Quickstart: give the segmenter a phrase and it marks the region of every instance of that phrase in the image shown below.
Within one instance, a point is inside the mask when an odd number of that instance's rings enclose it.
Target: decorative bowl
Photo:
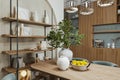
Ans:
[[[90,63],[87,59],[81,58],[75,58],[77,59],[73,59],[71,62],[71,65],[73,69],[83,71],[87,70],[90,65]]]

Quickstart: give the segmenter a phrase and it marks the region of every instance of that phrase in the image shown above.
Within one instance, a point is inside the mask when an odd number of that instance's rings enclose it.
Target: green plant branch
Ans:
[[[52,29],[48,35],[47,36],[47,40],[48,40],[50,45],[55,48],[61,47],[65,47],[68,48],[72,45],[76,45],[81,44],[81,40],[84,38],[84,34],[79,34],[78,30],[76,30],[72,24],[73,23],[69,20],[65,20],[67,19],[63,20],[60,22],[59,21],[58,27],[59,25],[59,29]]]

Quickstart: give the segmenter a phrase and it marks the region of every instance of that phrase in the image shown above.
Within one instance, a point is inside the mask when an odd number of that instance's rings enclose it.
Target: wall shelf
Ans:
[[[14,68],[9,67],[6,67],[2,68],[2,71],[4,71],[8,73],[15,73],[16,71],[16,69]],[[31,69],[29,68],[31,67],[21,67],[23,68],[19,68],[19,70]]]
[[[46,38],[46,36],[43,36],[34,35],[30,36],[18,36],[18,38]],[[17,38],[17,36],[15,35],[5,34],[0,35],[5,38]]]
[[[98,24],[94,24],[93,27],[97,27],[101,26],[102,28],[102,25],[109,25],[120,24],[120,22],[116,22],[114,23],[110,23]]]
[[[115,48],[120,48],[120,46],[118,40],[116,44],[116,39],[120,37],[120,24],[110,24],[108,25],[98,25],[93,27],[93,40],[94,38],[93,46],[96,48],[108,48],[109,47],[108,43],[110,44],[110,48],[113,44],[114,42],[115,44]]]
[[[18,19],[19,22],[22,23],[34,25],[44,26],[47,27],[51,27],[52,25],[51,24],[47,24],[45,23],[32,21],[20,19]],[[16,18],[8,17],[3,17],[2,20],[12,22],[16,22],[17,20]]]
[[[22,54],[31,53],[42,51],[52,51],[53,49],[54,48],[49,48],[45,50],[30,49],[26,49],[18,50],[18,54]],[[17,50],[5,50],[7,51],[2,51],[3,54],[14,55],[17,53]]]
[[[120,33],[120,30],[105,30],[107,31],[103,30],[105,31],[97,31],[92,34],[96,34],[107,33]]]

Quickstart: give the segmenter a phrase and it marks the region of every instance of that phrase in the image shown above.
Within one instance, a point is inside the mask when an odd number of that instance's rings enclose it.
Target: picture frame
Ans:
[[[104,46],[104,40],[99,39],[95,39],[94,42],[94,47],[99,48],[103,48]]]

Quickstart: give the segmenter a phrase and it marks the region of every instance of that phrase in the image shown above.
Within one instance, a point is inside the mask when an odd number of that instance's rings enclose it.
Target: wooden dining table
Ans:
[[[31,65],[31,69],[32,68],[41,72],[57,77],[63,80],[120,80],[120,68],[116,67],[105,66],[103,65],[91,64],[87,70],[85,71],[80,71],[76,70],[71,67],[69,67],[69,69],[64,71],[60,70],[56,64],[52,61],[48,62],[50,61],[47,62],[43,61],[38,62],[40,63],[35,63]]]

